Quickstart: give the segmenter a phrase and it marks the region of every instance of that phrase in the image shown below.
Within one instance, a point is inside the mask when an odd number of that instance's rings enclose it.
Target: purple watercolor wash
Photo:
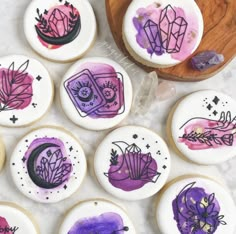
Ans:
[[[69,231],[68,234],[86,234],[90,233],[109,234],[124,234],[124,232],[129,230],[129,228],[125,226],[124,225],[123,221],[120,215],[114,213],[108,212],[110,213],[105,213],[100,215],[96,217],[84,218],[77,221]]]
[[[123,113],[125,109],[124,98],[124,91],[123,76],[121,73],[117,73],[113,67],[109,65],[100,63],[87,63],[81,66],[78,73],[72,77],[65,81],[64,86],[70,98],[81,117],[86,117],[88,116],[95,119],[100,118],[112,118]]]
[[[185,186],[172,202],[172,206],[174,214],[174,218],[177,222],[177,226],[181,234],[187,234],[191,233],[196,234],[214,234],[220,224],[225,225],[227,224],[223,221],[224,215],[220,215],[220,206],[216,198],[214,193],[208,195],[203,188],[194,187],[196,181]]]
[[[129,145],[124,142],[121,142],[127,144],[124,150],[119,146],[118,146],[120,142],[113,143],[123,150],[121,155],[118,154],[116,150],[112,149],[111,154],[111,161],[110,159],[111,164],[108,173],[103,174],[108,177],[110,183],[115,187],[121,189],[125,191],[131,191],[136,190],[143,187],[146,183],[156,183],[160,175],[157,171],[158,167],[157,166],[157,162],[152,157],[150,153],[142,153],[140,148],[136,144]]]
[[[72,166],[71,161],[67,155],[64,144],[60,139],[43,137],[45,138],[39,138],[33,141],[30,145],[23,159],[23,163],[27,165],[28,174],[33,182],[38,186],[45,189],[52,189],[62,185],[69,180],[72,170]]]
[[[173,59],[182,60],[187,57],[191,53],[194,48],[195,44],[197,40],[198,30],[198,23],[195,19],[196,15],[187,15],[183,9],[179,7],[173,7],[170,5],[168,5],[164,8],[157,4],[152,4],[144,8],[139,8],[137,11],[137,16],[133,17],[133,22],[134,26],[137,31],[136,40],[140,47],[146,49],[151,56],[155,55],[159,56],[166,53],[170,54]]]

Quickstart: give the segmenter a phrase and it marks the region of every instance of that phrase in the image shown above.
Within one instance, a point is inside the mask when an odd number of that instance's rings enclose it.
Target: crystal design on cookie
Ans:
[[[108,172],[103,174],[109,179],[109,181],[112,185],[125,191],[131,191],[136,190],[142,187],[148,183],[156,183],[161,173],[158,172],[158,166],[156,160],[152,156],[150,152],[146,153],[142,152],[142,150],[135,144],[128,144],[127,142],[120,141],[111,143],[117,147],[121,151],[120,155],[117,150],[111,149],[110,167]],[[151,146],[147,145],[147,149]]]
[[[137,11],[137,16],[133,17],[133,24],[137,32],[136,36],[136,40],[139,46],[147,51],[152,57],[154,54],[158,56],[165,54],[169,54],[174,59],[180,60],[190,54],[194,48],[198,33],[197,27],[196,27],[198,23],[194,22],[191,15],[187,15],[184,9],[180,7],[171,6],[170,4],[163,8],[160,4],[154,3],[144,8],[139,8]]]
[[[218,120],[207,118],[198,117],[190,119],[181,126],[179,130],[184,129],[184,134],[179,138],[181,142],[187,145],[189,149],[194,150],[201,150],[213,148],[229,147],[235,145],[236,139],[236,116],[232,116],[232,113],[229,111],[226,112],[222,111]],[[219,100],[218,101],[215,97],[214,101],[218,104]],[[211,109],[212,107],[208,105],[208,109]],[[213,114],[216,112],[214,110]]]
[[[73,5],[66,1],[63,5],[58,5],[49,9],[45,9],[44,13],[40,13],[39,9],[36,10],[37,14],[36,21],[38,22],[35,26],[36,31],[39,39],[44,46],[51,49],[56,49],[62,46],[71,42],[77,38],[80,32],[81,28],[81,21],[79,12]]]
[[[29,74],[28,75],[27,69],[29,65],[29,60],[27,60],[17,68],[15,68],[15,62],[12,62],[9,67],[10,68],[0,68],[0,115],[2,111],[22,110],[29,106],[32,100],[33,93],[33,89],[32,85],[33,81],[34,78]]]
[[[100,118],[112,118],[125,112],[125,108],[124,97],[124,86],[123,75],[120,73],[115,71],[113,67],[107,64],[97,63],[86,63],[81,71],[68,79],[64,82],[64,86],[73,104],[81,117]]]
[[[122,217],[119,214],[111,212],[107,212],[109,213],[104,213],[98,216],[92,217],[88,217],[78,220],[69,231],[68,234],[87,233],[97,233],[122,234],[125,232],[129,231],[129,227],[125,226],[124,225]]]
[[[192,182],[184,187],[179,193],[173,201],[172,206],[175,221],[177,222],[177,226],[181,234],[197,233],[200,234],[211,234],[215,233],[219,225],[227,225],[227,223],[223,220],[225,216],[220,214],[220,205],[216,198],[214,193],[208,194],[204,188],[199,187],[195,187],[196,182]]]
[[[52,189],[63,185],[69,180],[72,170],[72,166],[71,161],[66,153],[64,144],[61,140],[54,138],[50,138],[44,137],[46,138],[39,138],[34,140],[30,145],[22,161],[26,165],[29,176],[34,183],[41,188],[46,189]]]

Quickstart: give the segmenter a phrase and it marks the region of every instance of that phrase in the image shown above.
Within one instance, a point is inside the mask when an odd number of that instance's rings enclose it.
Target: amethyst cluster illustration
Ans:
[[[109,181],[112,185],[125,191],[131,191],[136,190],[142,187],[148,183],[156,183],[160,175],[160,174],[157,170],[157,164],[155,160],[150,153],[143,153],[141,149],[135,144],[130,145],[125,142],[114,142],[113,144],[117,146],[121,150],[121,154],[118,154],[117,150],[111,149],[111,158],[110,160],[111,164],[108,173],[104,173],[105,176],[108,177]]]
[[[185,186],[176,197],[172,202],[172,206],[174,214],[174,219],[176,220],[178,228],[181,234],[190,234],[188,233],[197,234],[211,234],[215,233],[219,225],[224,225],[228,224],[223,220],[225,216],[220,214],[220,207],[219,203],[216,198],[214,193],[208,194],[206,193],[205,189],[199,187],[195,187],[196,181]]]
[[[22,64],[19,68],[15,69],[15,62],[12,62],[8,69],[4,68],[0,68],[0,112],[5,111],[25,109],[31,102],[33,94],[32,81],[33,83],[33,77],[27,73],[27,69],[29,65],[29,59]]]

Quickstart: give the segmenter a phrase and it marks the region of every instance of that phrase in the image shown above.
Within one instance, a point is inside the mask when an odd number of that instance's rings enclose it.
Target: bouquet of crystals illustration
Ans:
[[[124,96],[123,77],[121,73],[92,74],[90,70],[86,69],[71,77],[65,81],[64,86],[71,100],[81,117],[85,117],[88,116],[92,118],[111,118],[115,116],[123,113],[125,109],[124,100]]]
[[[181,234],[187,234],[191,233],[194,234],[211,234],[215,233],[219,225],[226,225],[227,223],[223,221],[224,215],[220,215],[220,206],[216,198],[214,193],[208,195],[203,188],[195,187],[196,182],[193,182],[184,187],[172,202],[172,206],[174,214],[174,219],[176,220],[178,228]]]
[[[14,62],[10,65],[8,69],[4,68],[0,68],[0,112],[4,111],[17,110],[26,108],[31,102],[33,94],[32,85],[33,79],[26,71],[28,67],[29,63],[29,60],[28,60],[22,64],[18,69],[15,69],[15,64]]]
[[[42,157],[36,169],[37,176],[47,183],[52,184],[59,185],[63,184],[67,179],[68,181],[68,176],[71,172],[72,168],[71,164],[66,162],[66,158],[64,158],[60,149],[59,149],[52,153],[52,151],[48,149],[47,154],[48,158],[46,157]]]
[[[35,18],[38,23],[35,26],[36,31],[40,39],[49,44],[54,45],[63,45],[68,43],[74,40],[78,35],[80,33],[81,25],[80,15],[76,8],[70,3],[66,2],[64,5],[60,5],[54,8],[49,10],[45,10],[43,14],[41,13],[39,9],[36,10],[37,14]]]
[[[149,16],[149,14],[145,12],[145,9],[142,9],[143,12],[140,11],[138,17],[133,19],[135,27],[138,32],[137,36],[137,41],[142,48],[147,48],[148,53],[152,54],[161,55],[164,53],[176,53],[180,52],[184,39],[187,30],[188,24],[184,17],[178,16],[177,17],[177,13],[171,5],[167,5],[160,13],[160,17],[158,22],[154,22]],[[149,49],[144,43],[147,39],[150,45]]]
[[[156,160],[152,158],[151,153],[143,153],[141,149],[135,144],[130,145],[125,142],[114,142],[113,144],[117,146],[121,151],[122,154],[120,155],[112,148],[111,154],[111,158],[110,162],[111,162],[110,168],[108,173],[103,174],[108,177],[110,182],[116,187],[120,188],[126,191],[137,189],[143,187],[147,183],[151,182],[155,184],[161,174],[157,171],[157,165]],[[123,144],[124,148],[121,148]]]
[[[199,150],[213,148],[218,148],[228,146],[233,146],[236,139],[236,115],[233,119],[230,111],[226,112],[228,113],[222,112],[219,120],[215,120],[198,117],[189,120],[179,129],[184,129],[184,134],[180,137],[180,141],[186,144],[190,150]]]

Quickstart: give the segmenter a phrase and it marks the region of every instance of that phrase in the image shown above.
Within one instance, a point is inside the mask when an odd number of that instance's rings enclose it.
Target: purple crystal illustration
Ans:
[[[116,72],[114,68],[106,64],[98,63],[85,63],[79,72],[64,82],[64,86],[73,104],[81,117],[102,118],[112,118],[123,113],[125,110],[124,98],[124,94],[123,77],[121,73]]]
[[[72,166],[71,162],[66,153],[64,143],[59,139],[54,138],[50,138],[44,137],[46,138],[39,138],[33,141],[30,145],[23,159],[23,163],[27,165],[28,173],[32,181],[38,186],[45,189],[52,189],[62,185],[69,180],[72,170]]]
[[[142,187],[148,183],[156,183],[158,179],[161,174],[157,170],[157,162],[152,158],[151,153],[143,153],[141,149],[135,144],[130,145],[123,141],[121,142],[114,142],[113,144],[119,148],[122,154],[118,154],[117,150],[112,149],[111,152],[110,167],[108,173],[104,173],[105,176],[108,177],[109,181],[113,186],[126,191],[131,191],[136,190]]]
[[[195,45],[198,32],[198,24],[196,21],[196,16],[187,15],[183,9],[179,7],[172,7],[171,5],[167,5],[164,9],[156,4],[151,4],[145,8],[141,8],[137,10],[137,16],[133,18],[133,23],[137,32],[136,36],[136,40],[140,47],[146,49],[151,56],[155,55],[159,56],[166,53],[171,55],[172,58],[179,60],[181,60],[190,54],[193,49]]]
[[[36,19],[37,23],[35,27],[38,37],[41,43],[46,47],[52,49],[56,49],[75,40],[79,34],[81,29],[81,21],[79,12],[73,5],[66,1],[65,4],[55,6],[49,9],[45,9],[43,15],[38,8],[36,11],[37,15]],[[62,2],[61,0],[58,2]]]
[[[128,226],[124,226],[123,220],[121,216],[119,214],[110,212],[108,213],[104,213],[98,216],[85,218],[78,220],[69,231],[68,234],[89,233],[110,234],[123,234],[129,230]]]
[[[191,233],[196,234],[211,234],[215,233],[219,225],[226,225],[227,223],[223,221],[224,215],[220,215],[220,207],[219,203],[216,198],[214,193],[210,194],[206,193],[205,189],[199,187],[195,187],[196,181],[185,186],[176,197],[173,201],[172,204],[174,215],[174,219],[176,220],[178,228],[181,234],[187,234]]]

